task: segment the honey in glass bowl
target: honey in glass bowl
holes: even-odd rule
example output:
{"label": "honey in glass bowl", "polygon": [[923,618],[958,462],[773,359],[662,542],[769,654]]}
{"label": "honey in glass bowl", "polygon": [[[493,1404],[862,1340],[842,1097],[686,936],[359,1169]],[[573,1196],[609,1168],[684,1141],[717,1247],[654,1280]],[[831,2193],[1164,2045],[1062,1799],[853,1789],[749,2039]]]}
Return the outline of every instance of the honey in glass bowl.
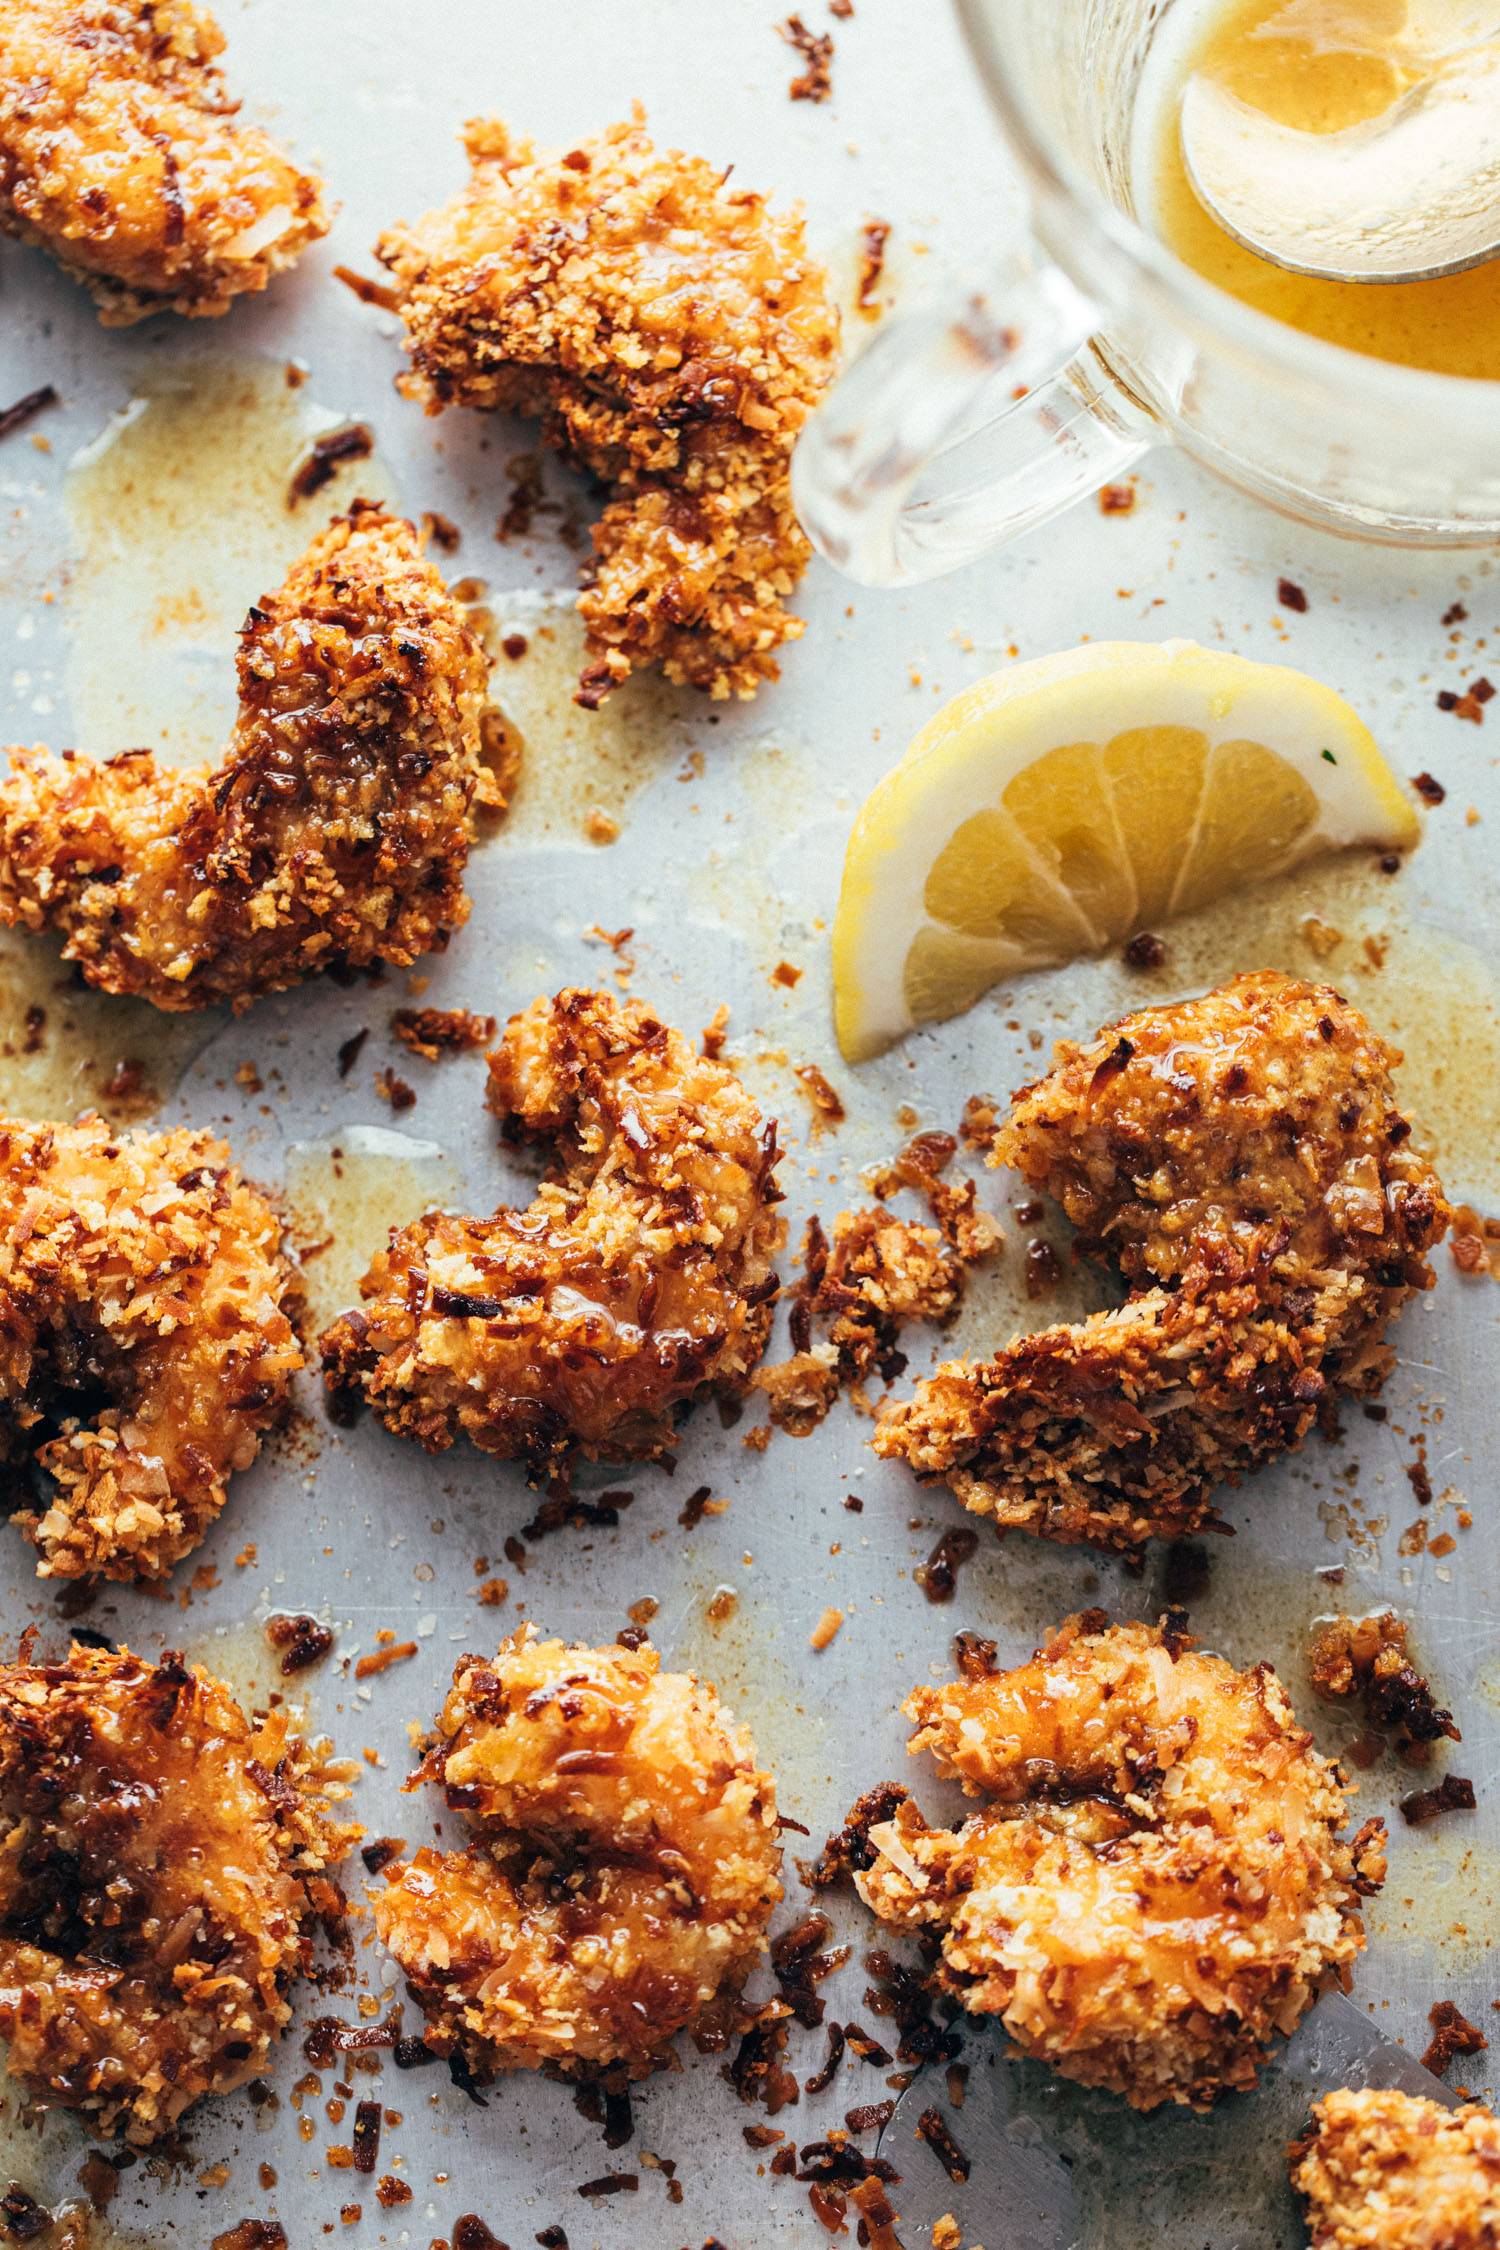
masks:
{"label": "honey in glass bowl", "polygon": [[1187,77],[1201,69],[1241,100],[1287,126],[1315,133],[1334,132],[1376,116],[1403,93],[1415,74],[1400,52],[1407,0],[1245,0],[1205,9],[1177,0],[1153,48],[1139,100],[1135,187],[1143,218],[1188,266],[1243,302],[1303,332],[1389,362],[1472,378],[1500,380],[1500,261],[1424,281],[1374,284],[1333,281],[1290,272],[1260,257],[1225,232],[1200,202],[1189,181],[1181,149],[1177,112]]}

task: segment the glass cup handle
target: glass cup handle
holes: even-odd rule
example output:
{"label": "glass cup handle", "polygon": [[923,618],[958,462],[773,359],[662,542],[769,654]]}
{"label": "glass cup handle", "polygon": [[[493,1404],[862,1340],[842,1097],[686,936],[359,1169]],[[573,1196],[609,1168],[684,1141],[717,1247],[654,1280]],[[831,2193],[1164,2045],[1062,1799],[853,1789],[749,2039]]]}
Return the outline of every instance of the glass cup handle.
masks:
{"label": "glass cup handle", "polygon": [[951,570],[1090,494],[1138,460],[1157,439],[1156,425],[1122,392],[1088,345],[1099,323],[1098,309],[1053,265],[1036,263],[1034,253],[1020,255],[986,283],[956,288],[938,300],[892,316],[838,381],[805,428],[793,456],[792,489],[795,508],[814,547],[845,574],[870,586],[913,584]]}

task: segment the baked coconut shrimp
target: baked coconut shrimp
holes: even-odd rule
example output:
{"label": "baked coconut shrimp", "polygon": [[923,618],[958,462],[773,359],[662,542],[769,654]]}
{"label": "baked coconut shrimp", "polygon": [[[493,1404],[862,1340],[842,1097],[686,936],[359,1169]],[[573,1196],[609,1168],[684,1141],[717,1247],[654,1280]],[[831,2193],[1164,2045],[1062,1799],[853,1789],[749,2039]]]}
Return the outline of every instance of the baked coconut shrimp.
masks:
{"label": "baked coconut shrimp", "polygon": [[1313,2105],[1311,2132],[1292,2148],[1292,2184],[1305,2203],[1312,2250],[1500,2250],[1500,2122],[1477,2102],[1450,2111],[1437,2102],[1397,2091],[1372,2089],[1333,2091]]}
{"label": "baked coconut shrimp", "polygon": [[663,1672],[651,1647],[595,1649],[539,1640],[530,1625],[507,1642],[493,1663],[463,1656],[420,1778],[435,1781],[476,1832],[465,1850],[423,1850],[393,1869],[374,1903],[376,1925],[427,2013],[426,2043],[440,2054],[460,2052],[479,2073],[549,2065],[571,2071],[622,2065],[631,2077],[650,2072],[675,2034],[698,2019],[720,1993],[734,1994],[765,1945],[766,1924],[782,1894],[774,1782],[758,1765],[748,1731],[732,1725],[713,1688],[684,1673]]}
{"label": "baked coconut shrimp", "polygon": [[327,1380],[334,1393],[365,1399],[387,1428],[437,1452],[465,1435],[484,1452],[524,1461],[536,1476],[560,1469],[574,1449],[593,1459],[652,1458],[672,1450],[677,1417],[700,1394],[740,1395],[747,1386],[767,1341],[783,1227],[775,1212],[776,1133],[726,1066],[702,1056],[641,1003],[572,988],[511,1018],[489,1063],[489,1105],[515,1137],[553,1143],[556,1161],[528,1210],[500,1209],[488,1220],[433,1212],[395,1233],[362,1282],[366,1305],[336,1320],[321,1339]]}
{"label": "baked coconut shrimp", "polygon": [[282,1222],[261,1194],[238,1174],[223,1143],[200,1131],[116,1132],[96,1116],[69,1126],[0,1121],[0,1462],[14,1498],[27,1497],[14,1519],[39,1551],[40,1577],[158,1578],[196,1546],[224,1505],[229,1477],[250,1466],[303,1358],[286,1308],[295,1296],[295,1274],[281,1253]]}
{"label": "baked coconut shrimp", "polygon": [[147,2144],[166,2134],[200,2097],[228,2092],[258,2074],[291,2013],[288,1991],[309,1966],[314,1922],[342,1913],[342,1898],[330,1871],[359,1832],[337,1824],[330,1806],[339,1789],[279,1712],[255,1726],[219,1680],[169,1654],[154,1665],[134,1655],[75,1647],[63,1663],[0,1666],[0,2039],[8,2041],[7,2068],[32,2105],[73,2109],[95,2133]]}
{"label": "baked coconut shrimp", "polygon": [[1019,2048],[1077,2082],[1112,2089],[1141,2111],[1169,2101],[1204,2108],[1225,2090],[1252,2086],[1276,2035],[1288,2033],[1327,1985],[1344,1985],[1364,1939],[1357,1900],[1384,1880],[1383,1827],[1372,1820],[1351,1843],[1339,1840],[1349,1795],[1338,1768],[1314,1752],[1269,1665],[1240,1672],[1168,1629],[1108,1625],[1102,1611],[1072,1617],[1032,1659],[1013,1670],[913,1691],[903,1708],[917,1726],[912,1743],[985,1805],[958,1829],[930,1828],[905,1792],[853,1857],[860,1894],[883,1920],[933,1934],[940,1947],[939,1982],[973,2012],[996,2016]]}
{"label": "baked coconut shrimp", "polygon": [[9,0],[0,14],[0,227],[23,241],[39,245],[88,288],[106,325],[125,325],[164,310],[191,316],[222,315],[237,295],[260,290],[329,228],[320,184],[262,131],[241,125],[215,61],[225,42],[213,15],[185,0]]}
{"label": "baked coconut shrimp", "polygon": [[788,475],[793,442],[834,369],[839,334],[825,273],[808,255],[800,213],[779,215],[717,165],[652,146],[639,113],[593,140],[545,156],[496,118],[472,120],[463,134],[472,178],[454,202],[382,237],[376,252],[392,273],[413,367],[400,386],[433,413],[452,403],[540,417],[544,439],[609,491],[579,603],[589,653],[577,700],[592,709],[634,670],[655,664],[673,681],[744,699],[777,674],[776,650],[804,629],[784,608],[812,553],[792,510]]}
{"label": "baked coconut shrimp", "polygon": [[147,749],[101,759],[14,748],[0,791],[0,920],[65,934],[64,954],[91,984],[178,1012],[227,1001],[238,1008],[326,969],[415,961],[468,916],[461,880],[470,844],[470,807],[491,797],[479,754],[488,660],[409,524],[363,502],[320,534],[277,591],[252,609],[239,641],[239,715],[227,753],[214,767],[166,767]]}
{"label": "baked coconut shrimp", "polygon": [[877,1451],[944,1478],[974,1512],[1053,1540],[1126,1550],[1216,1523],[1215,1488],[1296,1447],[1337,1396],[1377,1391],[1392,1359],[1384,1335],[1403,1303],[1434,1280],[1425,1255],[1447,1226],[1447,1204],[1396,1103],[1390,1074],[1399,1057],[1334,990],[1268,972],[1243,976],[1199,999],[1134,1013],[1085,1044],[1060,1043],[1051,1074],[1018,1094],[991,1153],[1062,1204],[1085,1253],[1114,1264],[1131,1292],[1123,1306],[1015,1339],[987,1363],[948,1362],[887,1414],[874,1439]]}

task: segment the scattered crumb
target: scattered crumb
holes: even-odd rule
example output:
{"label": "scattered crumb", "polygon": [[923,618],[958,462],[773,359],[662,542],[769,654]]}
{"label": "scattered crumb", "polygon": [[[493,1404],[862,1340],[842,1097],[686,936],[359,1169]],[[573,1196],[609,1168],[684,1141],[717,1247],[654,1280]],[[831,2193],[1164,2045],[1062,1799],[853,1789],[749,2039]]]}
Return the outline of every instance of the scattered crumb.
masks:
{"label": "scattered crumb", "polygon": [[288,490],[288,506],[294,506],[323,489],[332,479],[338,468],[345,462],[369,458],[374,449],[374,434],[365,423],[348,423],[317,438],[308,454],[293,473]]}
{"label": "scattered crumb", "polygon": [[880,308],[876,295],[884,269],[886,250],[892,230],[890,222],[872,218],[865,220],[862,231],[861,263],[855,301],[860,311],[868,317],[877,317]]}
{"label": "scattered crumb", "polygon": [[810,1646],[817,1651],[823,1650],[835,1639],[845,1620],[845,1613],[839,1609],[831,1606],[824,1609],[810,1636]]}
{"label": "scattered crumb", "polygon": [[397,1010],[391,1018],[391,1027],[396,1037],[413,1052],[429,1061],[436,1061],[445,1053],[468,1051],[484,1046],[496,1035],[495,1017],[457,1009],[423,1008]]}
{"label": "scattered crumb", "polygon": [[816,1064],[797,1065],[794,1074],[802,1086],[814,1110],[814,1132],[823,1125],[838,1125],[846,1115],[843,1102],[823,1072]]}
{"label": "scattered crumb", "polygon": [[780,34],[804,61],[805,69],[789,83],[790,99],[822,103],[831,95],[831,66],[835,47],[831,35],[811,32],[799,16],[793,15],[778,27]]}
{"label": "scattered crumb", "polygon": [[361,1680],[380,1674],[392,1666],[410,1659],[418,1653],[417,1641],[397,1642],[389,1631],[382,1630],[376,1637],[380,1644],[375,1651],[358,1658],[354,1666],[354,1678]]}
{"label": "scattered crumb", "polygon": [[1433,1788],[1409,1794],[1400,1800],[1399,1808],[1405,1821],[1412,1826],[1421,1826],[1451,1811],[1475,1809],[1477,1800],[1472,1780],[1448,1773]]}
{"label": "scattered crumb", "polygon": [[1454,2002],[1438,2000],[1429,2010],[1429,2020],[1433,2028],[1433,2037],[1421,2059],[1423,2067],[1439,2075],[1455,2056],[1475,2053],[1487,2048],[1488,2041],[1485,2035],[1462,2015]]}
{"label": "scattered crumb", "polygon": [[390,1066],[384,1066],[375,1073],[374,1083],[377,1093],[390,1104],[393,1112],[399,1114],[414,1106],[417,1098],[415,1091],[408,1082],[398,1076]]}
{"label": "scattered crumb", "polygon": [[1338,1615],[1320,1626],[1310,1649],[1310,1673],[1315,1690],[1327,1700],[1361,1699],[1367,1723],[1393,1738],[1402,1755],[1413,1763],[1426,1763],[1436,1740],[1462,1740],[1451,1713],[1438,1707],[1426,1680],[1409,1659],[1406,1624],[1390,1612],[1358,1619]]}

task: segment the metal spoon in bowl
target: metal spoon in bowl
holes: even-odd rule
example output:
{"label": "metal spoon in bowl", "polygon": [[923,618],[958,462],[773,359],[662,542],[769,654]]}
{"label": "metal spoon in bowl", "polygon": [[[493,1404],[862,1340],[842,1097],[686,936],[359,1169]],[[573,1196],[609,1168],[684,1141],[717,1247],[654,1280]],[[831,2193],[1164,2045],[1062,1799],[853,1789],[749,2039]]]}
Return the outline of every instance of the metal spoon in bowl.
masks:
{"label": "metal spoon in bowl", "polygon": [[1464,270],[1500,256],[1500,17],[1493,0],[1414,0],[1406,35],[1391,58],[1421,74],[1384,112],[1328,135],[1289,128],[1241,101],[1200,71],[1190,78],[1181,104],[1180,129],[1185,168],[1199,198],[1224,230],[1267,261],[1312,276],[1366,283],[1406,282]]}
{"label": "metal spoon in bowl", "polygon": [[962,2107],[948,2100],[942,2067],[927,2066],[903,2094],[879,2138],[878,2153],[901,2177],[890,2193],[902,2242],[925,2245],[938,2218],[953,2213],[966,2243],[983,2243],[986,2250],[1204,2250],[1296,2250],[1306,2238],[1288,2182],[1287,2145],[1304,2128],[1312,2100],[1338,2087],[1395,2088],[1453,2106],[1457,2097],[1342,1994],[1322,1999],[1267,2067],[1255,2092],[1231,2097],[1205,2116],[1174,2109],[1139,2116],[1110,2095],[1089,2093],[1007,2053],[1001,2041],[978,2038],[969,2046]]}

